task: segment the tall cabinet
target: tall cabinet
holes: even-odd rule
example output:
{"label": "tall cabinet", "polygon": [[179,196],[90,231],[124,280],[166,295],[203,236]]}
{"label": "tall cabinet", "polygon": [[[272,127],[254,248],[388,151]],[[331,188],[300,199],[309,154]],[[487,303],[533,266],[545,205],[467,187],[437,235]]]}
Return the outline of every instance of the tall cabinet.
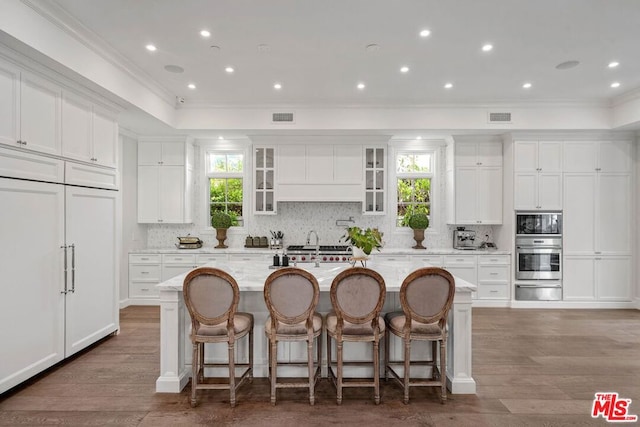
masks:
{"label": "tall cabinet", "polygon": [[562,142],[556,141],[515,141],[514,146],[514,210],[562,210]]}
{"label": "tall cabinet", "polygon": [[[453,203],[449,210],[449,223],[462,225],[483,224],[502,224],[502,187],[502,142],[496,141],[470,142],[455,142],[453,149],[453,165],[448,167],[449,179],[453,181],[450,188],[453,192],[451,195]],[[451,148],[447,151],[451,155]]]}
{"label": "tall cabinet", "polygon": [[142,138],[138,143],[138,223],[192,223],[193,166],[194,148],[190,139],[162,138]]}
{"label": "tall cabinet", "polygon": [[631,298],[632,211],[632,144],[628,141],[572,141],[564,143],[564,197],[563,238],[564,264],[563,282],[565,299],[572,300],[627,301]]}

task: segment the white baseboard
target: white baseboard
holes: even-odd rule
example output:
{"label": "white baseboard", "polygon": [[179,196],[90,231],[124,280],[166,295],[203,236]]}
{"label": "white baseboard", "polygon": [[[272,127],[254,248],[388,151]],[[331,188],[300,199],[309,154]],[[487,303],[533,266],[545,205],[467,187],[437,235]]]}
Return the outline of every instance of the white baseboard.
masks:
{"label": "white baseboard", "polygon": [[637,307],[633,301],[511,301],[511,307],[516,308],[554,309],[632,309]]}
{"label": "white baseboard", "polygon": [[500,308],[511,307],[511,300],[472,300],[472,307],[495,308]]}

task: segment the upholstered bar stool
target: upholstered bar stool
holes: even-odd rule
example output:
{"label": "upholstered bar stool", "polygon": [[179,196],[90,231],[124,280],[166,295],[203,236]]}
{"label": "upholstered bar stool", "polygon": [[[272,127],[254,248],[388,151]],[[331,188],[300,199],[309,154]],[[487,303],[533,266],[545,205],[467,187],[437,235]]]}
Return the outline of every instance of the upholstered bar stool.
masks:
{"label": "upholstered bar stool", "polygon": [[[400,293],[402,312],[388,313],[385,318],[387,324],[385,346],[385,380],[391,374],[394,380],[404,388],[404,404],[409,403],[409,388],[413,386],[433,386],[441,388],[441,403],[446,402],[446,352],[447,330],[446,326],[448,314],[452,304],[455,292],[455,284],[453,276],[447,271],[440,268],[421,268],[409,274],[402,283]],[[411,360],[411,344],[412,340],[428,341],[432,342],[432,355],[431,360]],[[390,333],[403,339],[404,347],[404,356],[403,361],[391,361],[389,353],[390,347]],[[431,378],[411,379],[410,372],[411,365],[424,365],[432,367]],[[393,368],[391,364],[403,364],[404,372],[401,378]],[[437,363],[437,343],[440,343],[440,364]]]}
{"label": "upholstered bar stool", "polygon": [[[264,292],[265,302],[270,314],[265,325],[265,334],[269,341],[269,378],[271,389],[271,404],[276,405],[276,388],[309,388],[309,404],[314,405],[315,399],[315,386],[320,377],[321,371],[320,367],[322,347],[320,339],[323,327],[322,316],[315,311],[319,300],[319,286],[317,280],[310,272],[297,268],[289,267],[274,271],[265,281]],[[287,341],[305,341],[307,345],[307,362],[278,362],[277,343]],[[304,383],[289,381],[278,382],[277,369],[279,365],[292,366],[308,366],[308,382]],[[314,341],[317,345],[317,361],[315,364],[313,351]]]}
{"label": "upholstered bar stool", "polygon": [[[184,300],[192,321],[190,336],[193,345],[191,406],[197,406],[196,391],[202,389],[230,389],[230,406],[235,407],[237,389],[247,380],[251,381],[253,376],[253,333],[254,319],[252,314],[237,312],[239,301],[239,290],[237,282],[232,276],[221,270],[214,268],[202,267],[191,271],[185,278],[183,286]],[[205,363],[204,343],[227,343],[228,351],[228,364],[218,363]],[[228,382],[224,383],[206,382],[213,379],[204,375],[205,367],[229,366]],[[235,342],[244,336],[248,337],[248,363],[235,364]],[[245,369],[236,382],[236,367]]]}
{"label": "upholstered bar stool", "polygon": [[[354,267],[343,271],[334,278],[330,291],[330,295],[333,311],[327,315],[326,323],[327,335],[327,354],[328,374],[337,391],[337,403],[342,404],[343,387],[373,387],[375,404],[380,404],[380,389],[379,385],[380,373],[380,350],[379,346],[380,340],[384,338],[385,324],[380,314],[386,295],[386,290],[383,278],[376,272],[370,269],[361,267]],[[371,342],[373,347],[373,357],[370,361],[343,360],[343,350],[344,342]],[[345,381],[343,369],[345,365],[369,365],[373,364],[373,378],[370,382],[365,379],[352,379]],[[335,374],[332,367],[331,339],[336,340],[337,350],[337,366]]]}

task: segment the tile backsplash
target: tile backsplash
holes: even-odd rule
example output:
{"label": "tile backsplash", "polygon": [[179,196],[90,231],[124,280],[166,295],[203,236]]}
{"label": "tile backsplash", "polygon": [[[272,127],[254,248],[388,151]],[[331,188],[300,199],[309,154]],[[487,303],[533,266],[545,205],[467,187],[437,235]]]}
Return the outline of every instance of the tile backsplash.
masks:
{"label": "tile backsplash", "polygon": [[[344,234],[346,225],[336,225],[339,220],[341,224],[346,220],[353,219],[349,224],[365,227],[378,227],[383,233],[384,246],[392,248],[409,248],[415,244],[411,230],[396,228],[393,215],[362,215],[360,203],[337,202],[333,203],[305,202],[279,202],[277,215],[257,215],[250,219],[245,233],[240,233],[230,230],[227,245],[234,248],[243,248],[246,235],[270,237],[270,231],[282,231],[285,236],[285,245],[296,244],[304,244],[310,230],[317,231],[322,245],[345,244],[339,240]],[[190,224],[171,225],[167,224],[157,225],[149,225],[147,245],[151,248],[159,248],[172,247],[177,241],[177,237],[189,234],[201,237],[205,242],[205,247],[216,246],[215,231],[204,231],[203,227]],[[432,229],[425,234],[426,238],[423,244],[428,248],[452,248],[452,235],[455,227],[443,223],[436,229]],[[475,230],[480,241],[484,240],[486,234],[492,240],[493,226],[468,226],[467,229]],[[196,217],[196,224],[200,222]]]}

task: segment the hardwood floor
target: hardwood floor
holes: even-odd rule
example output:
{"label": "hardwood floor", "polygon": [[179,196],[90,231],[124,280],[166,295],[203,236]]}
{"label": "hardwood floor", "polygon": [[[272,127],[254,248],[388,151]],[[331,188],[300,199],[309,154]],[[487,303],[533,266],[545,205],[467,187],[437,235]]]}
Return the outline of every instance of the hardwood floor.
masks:
{"label": "hardwood floor", "polygon": [[477,395],[450,395],[446,404],[440,405],[437,392],[423,389],[412,390],[410,405],[403,405],[401,389],[391,383],[383,383],[381,405],[374,405],[371,390],[346,389],[342,406],[335,404],[335,392],[326,379],[320,383],[315,406],[309,406],[303,389],[279,390],[277,406],[269,404],[269,387],[266,379],[255,379],[254,383],[239,390],[237,408],[229,408],[227,391],[199,391],[199,406],[192,409],[189,404],[189,385],[181,394],[155,394],[155,385],[159,364],[159,309],[155,307],[129,307],[121,311],[121,334],[107,339],[12,391],[0,396],[0,425],[104,425],[153,426],[197,425],[278,426],[373,425],[394,426],[562,426],[608,425],[602,418],[592,419],[590,413],[595,392],[618,392],[620,397],[632,399],[629,413],[640,415],[640,310],[555,310],[473,309],[473,375],[477,382]]}

